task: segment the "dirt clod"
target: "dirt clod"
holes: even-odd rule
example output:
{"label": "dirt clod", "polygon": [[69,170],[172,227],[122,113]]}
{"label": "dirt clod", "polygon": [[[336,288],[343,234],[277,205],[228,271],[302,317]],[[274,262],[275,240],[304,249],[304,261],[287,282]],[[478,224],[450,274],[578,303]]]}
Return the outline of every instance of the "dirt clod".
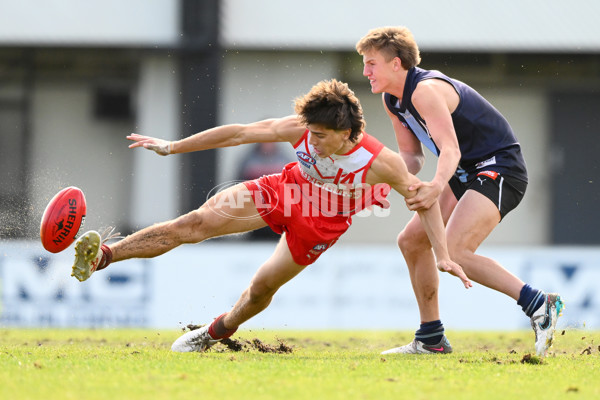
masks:
{"label": "dirt clod", "polygon": [[521,362],[523,364],[527,363],[528,364],[541,364],[544,362],[543,361],[540,357],[527,353],[522,357]]}
{"label": "dirt clod", "polygon": [[[278,354],[293,353],[293,347],[288,345],[281,339],[277,339],[279,345],[275,346],[267,344],[256,338],[251,341],[242,338],[238,339],[225,338],[219,342],[226,348],[217,349],[215,350],[222,352],[229,351],[238,352],[254,350],[264,353],[274,353]],[[184,332],[187,330],[192,331],[203,327],[204,325],[189,324],[182,328]]]}
{"label": "dirt clod", "polygon": [[290,353],[294,350],[282,341],[278,339],[279,346],[273,346],[263,343],[259,339],[255,338],[252,342],[252,346],[260,352],[267,353],[275,353],[279,354],[286,353]]}
{"label": "dirt clod", "polygon": [[256,350],[263,353],[272,353],[279,354],[292,353],[294,349],[278,338],[278,345],[275,346],[267,344],[256,338],[251,341],[246,340],[242,338],[238,339],[229,339],[224,339],[219,342],[226,347],[225,351],[227,350],[237,352]]}
{"label": "dirt clod", "polygon": [[192,331],[200,328],[204,326],[205,325],[201,325],[189,324],[185,327],[181,329],[184,331],[187,329],[190,331]]}
{"label": "dirt clod", "polygon": [[243,351],[245,346],[243,343],[238,340],[234,339],[227,338],[221,340],[221,343],[226,346],[229,350],[236,352]]}

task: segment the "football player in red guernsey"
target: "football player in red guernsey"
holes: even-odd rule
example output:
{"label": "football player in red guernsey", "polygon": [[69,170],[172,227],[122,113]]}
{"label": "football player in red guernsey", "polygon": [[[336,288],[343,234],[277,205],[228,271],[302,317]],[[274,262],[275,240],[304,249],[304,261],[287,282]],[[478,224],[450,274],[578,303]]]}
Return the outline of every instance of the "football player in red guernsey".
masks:
{"label": "football player in red guernsey", "polygon": [[[272,255],[262,264],[233,308],[202,328],[188,332],[173,343],[172,350],[180,352],[204,351],[218,341],[232,335],[241,324],[266,308],[279,288],[316,260],[326,250],[332,246],[351,224],[353,215],[371,205],[387,206],[386,196],[391,187],[406,197],[414,195],[407,187],[421,181],[409,172],[400,155],[386,148],[377,140],[363,131],[365,125],[360,102],[346,84],[335,80],[319,82],[305,95],[295,100],[295,115],[248,124],[219,126],[173,142],[135,134],[127,137],[134,142],[129,148],[142,147],[163,156],[259,142],[288,142],[296,149],[297,161],[286,165],[280,174],[270,175],[235,185],[216,194],[198,209],[172,220],[147,227],[113,244],[104,244],[101,235],[94,231],[87,232],[77,241],[73,274],[80,282],[88,279],[93,272],[107,267],[110,263],[133,258],[149,258],[159,256],[185,243],[198,243],[210,238],[254,230],[268,225],[282,236]],[[471,284],[459,265],[449,259],[439,204],[434,203],[430,208],[418,210],[436,256],[438,268],[459,277],[467,289]]]}

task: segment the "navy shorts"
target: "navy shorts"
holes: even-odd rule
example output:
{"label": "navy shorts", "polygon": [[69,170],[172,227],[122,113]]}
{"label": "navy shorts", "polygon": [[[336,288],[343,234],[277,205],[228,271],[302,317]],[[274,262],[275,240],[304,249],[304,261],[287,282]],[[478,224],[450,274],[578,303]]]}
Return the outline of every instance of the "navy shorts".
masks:
{"label": "navy shorts", "polygon": [[490,170],[485,170],[477,173],[470,179],[464,181],[456,174],[450,179],[449,184],[457,200],[461,198],[467,190],[473,190],[482,194],[492,201],[497,207],[501,215],[501,219],[518,205],[523,198],[527,187],[527,182],[510,176],[506,176]]}

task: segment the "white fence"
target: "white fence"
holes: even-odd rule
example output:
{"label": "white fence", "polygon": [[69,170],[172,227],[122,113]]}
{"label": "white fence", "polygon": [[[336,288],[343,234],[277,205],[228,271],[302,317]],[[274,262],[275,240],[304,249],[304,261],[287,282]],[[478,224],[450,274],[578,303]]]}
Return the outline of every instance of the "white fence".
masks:
{"label": "white fence", "polygon": [[[36,242],[2,242],[0,246],[0,327],[129,327],[176,328],[189,323],[204,323],[230,308],[247,285],[255,270],[272,252],[274,243],[214,242],[182,247],[158,258],[149,260],[132,260],[114,264],[82,284],[69,275],[73,257],[71,248],[58,255],[49,254]],[[366,245],[358,247],[340,244],[335,246],[278,292],[269,308],[245,324],[244,328],[310,329],[416,329],[420,321],[407,271],[401,253],[393,247]],[[556,247],[525,248],[515,247],[483,248],[480,253],[494,258],[531,285],[549,291],[559,291],[568,305],[558,327],[577,327],[600,328],[600,295],[597,290],[600,279],[600,248]],[[466,291],[459,280],[447,274],[441,274],[440,302],[443,322],[450,329],[508,330],[528,328],[529,322],[512,299],[477,284]]]}

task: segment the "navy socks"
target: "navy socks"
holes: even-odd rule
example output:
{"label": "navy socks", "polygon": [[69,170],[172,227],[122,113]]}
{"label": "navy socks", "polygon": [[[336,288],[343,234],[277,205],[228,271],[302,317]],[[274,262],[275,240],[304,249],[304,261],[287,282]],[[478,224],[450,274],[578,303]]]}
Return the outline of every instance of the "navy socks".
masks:
{"label": "navy socks", "polygon": [[439,343],[444,335],[444,329],[443,325],[440,320],[436,320],[430,322],[422,323],[419,329],[415,333],[415,338],[420,341],[428,345],[434,345]]}
{"label": "navy socks", "polygon": [[[544,304],[546,297],[543,291],[533,288],[526,283],[521,290],[517,304],[522,307],[522,309],[529,318]],[[444,334],[444,328],[440,319],[435,321],[427,322],[421,324],[419,329],[415,333],[415,338],[420,341],[428,345],[434,345],[440,342]]]}
{"label": "navy socks", "polygon": [[529,284],[525,284],[521,290],[519,298],[517,304],[521,306],[526,315],[529,317],[543,305],[545,300],[545,294],[540,290],[532,288]]}

